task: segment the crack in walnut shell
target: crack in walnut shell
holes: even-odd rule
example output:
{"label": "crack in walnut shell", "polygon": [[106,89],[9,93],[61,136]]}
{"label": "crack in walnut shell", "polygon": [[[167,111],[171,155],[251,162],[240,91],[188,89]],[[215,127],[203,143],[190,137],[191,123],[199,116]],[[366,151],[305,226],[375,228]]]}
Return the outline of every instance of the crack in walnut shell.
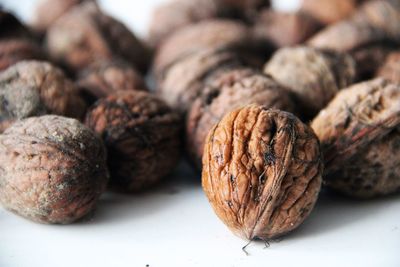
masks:
{"label": "crack in walnut shell", "polygon": [[35,61],[21,61],[0,73],[0,87],[7,86],[17,88],[14,90],[22,90],[18,87],[27,88],[25,87],[34,88],[38,91],[42,102],[50,113],[81,119],[85,112],[86,106],[77,89],[73,83],[68,79],[60,69],[46,62]]}
{"label": "crack in walnut shell", "polygon": [[108,150],[108,163],[111,174],[110,186],[114,189],[127,192],[143,190],[149,187],[171,172],[178,162],[180,155],[180,143],[181,120],[179,114],[173,111],[162,101],[155,96],[145,92],[137,91],[126,92],[120,91],[96,102],[86,116],[86,124],[103,138]]}
{"label": "crack in walnut shell", "polygon": [[16,122],[0,136],[0,201],[5,208],[24,217],[40,223],[54,223],[65,224],[70,223],[84,216],[94,209],[97,200],[106,187],[108,179],[108,171],[106,165],[106,152],[102,142],[93,132],[76,120],[53,115],[47,115],[40,117],[35,117]]}
{"label": "crack in walnut shell", "polygon": [[217,216],[236,234],[241,237],[249,240],[258,239],[264,240],[286,234],[300,225],[312,210],[316,201],[321,187],[322,163],[319,142],[311,128],[304,124],[292,114],[259,106],[251,105],[231,112],[222,119],[210,132],[207,138],[203,158],[202,186]]}
{"label": "crack in walnut shell", "polygon": [[234,68],[217,74],[207,82],[201,94],[196,100],[191,107],[187,117],[186,130],[187,148],[192,160],[199,169],[201,169],[201,160],[206,137],[211,128],[225,115],[229,112],[237,108],[250,104],[259,104],[271,108],[275,108],[291,112],[295,111],[295,106],[286,88],[282,86],[267,76],[254,69],[241,67],[242,68]]}
{"label": "crack in walnut shell", "polygon": [[365,198],[392,193],[400,190],[400,159],[399,155],[400,139],[400,85],[380,78],[357,84],[341,91],[331,102],[312,122],[312,127],[321,141],[321,145],[325,160],[325,180],[327,185],[338,191],[354,197]]}

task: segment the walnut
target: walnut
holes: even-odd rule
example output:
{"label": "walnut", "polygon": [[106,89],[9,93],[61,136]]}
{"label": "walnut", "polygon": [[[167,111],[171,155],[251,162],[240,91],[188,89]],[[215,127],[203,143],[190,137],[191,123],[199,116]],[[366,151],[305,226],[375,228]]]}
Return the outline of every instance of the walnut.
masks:
{"label": "walnut", "polygon": [[255,23],[254,29],[256,36],[267,40],[277,47],[290,46],[302,43],[310,37],[320,29],[320,24],[313,18],[307,14],[302,12],[281,12],[269,9],[263,9]]}
{"label": "walnut", "polygon": [[61,70],[47,62],[33,61],[21,61],[0,73],[0,88],[9,87],[17,91],[21,91],[25,88],[32,88],[37,90],[43,103],[48,111],[54,114],[77,118],[81,118],[85,111],[86,106],[84,102],[81,98],[77,89],[71,81],[65,76]]}
{"label": "walnut", "polygon": [[204,20],[216,18],[232,18],[249,16],[247,13],[253,13],[258,8],[264,6],[269,6],[269,1],[265,0],[198,0],[194,1],[188,0],[175,0],[173,1],[169,1],[159,6],[154,10],[150,21],[149,34],[151,43],[155,46],[160,45],[165,39],[176,31],[190,24],[194,24]]}
{"label": "walnut", "polygon": [[0,40],[0,71],[4,70],[16,63],[23,60],[35,59],[38,60],[45,60],[46,56],[40,47],[34,42],[30,40],[20,39],[8,39],[4,40]]}
{"label": "walnut", "polygon": [[400,190],[400,159],[399,155],[400,141],[400,85],[398,85],[380,78],[357,84],[341,91],[331,102],[312,122],[312,126],[321,141],[321,145],[325,160],[325,170],[324,177],[328,186],[338,191],[353,197],[365,198],[392,193]]}
{"label": "walnut", "polygon": [[292,114],[259,106],[252,105],[230,112],[211,130],[206,140],[203,159],[202,186],[214,210],[218,216],[236,235],[249,240],[260,239],[265,240],[286,234],[299,226],[310,213],[316,201],[321,187],[322,163],[319,144],[318,140],[311,128],[304,124]]}
{"label": "walnut", "polygon": [[122,57],[141,71],[145,71],[147,67],[150,55],[148,50],[141,41],[134,36],[123,24],[102,12],[94,2],[88,2],[79,5],[73,8],[68,12],[59,18],[48,30],[46,41],[50,54],[56,60],[68,66],[75,71],[86,67],[96,60],[109,60],[115,57]]}
{"label": "walnut", "polygon": [[388,0],[384,1],[380,0],[371,0],[362,5],[351,17],[345,20],[335,23],[318,33],[308,41],[308,44],[314,47],[339,51],[350,51],[362,46],[373,43],[381,42],[386,40],[390,40],[397,43],[400,38],[400,7],[397,2],[397,0]]}
{"label": "walnut", "polygon": [[122,60],[115,59],[111,61],[97,61],[79,73],[77,83],[82,93],[90,104],[98,99],[109,95],[117,91],[134,90],[146,90],[147,87],[143,78],[133,67]]}
{"label": "walnut", "polygon": [[26,218],[42,223],[56,223],[65,224],[70,223],[82,217],[92,211],[101,193],[105,190],[108,179],[108,172],[106,166],[106,154],[103,144],[94,133],[76,120],[52,115],[29,118],[15,123],[0,136],[0,202],[7,209]]}
{"label": "walnut", "polygon": [[382,77],[383,77],[394,82],[400,83],[400,50],[399,52],[398,50],[391,53],[389,53],[385,61],[382,66],[378,69],[377,74],[377,76]]}
{"label": "walnut", "polygon": [[301,8],[304,12],[308,13],[320,21],[325,24],[329,24],[337,22],[349,16],[356,11],[357,8],[360,3],[365,2],[365,0],[345,0],[347,1],[339,0],[303,0]]}
{"label": "walnut", "polygon": [[41,0],[37,5],[34,13],[34,17],[32,25],[34,29],[40,32],[44,32],[60,17],[67,12],[72,8],[77,5],[84,2],[91,2],[89,1],[95,2],[95,0]]}
{"label": "walnut", "polygon": [[254,37],[250,29],[243,23],[236,21],[218,19],[220,20],[211,20],[203,21],[197,24],[189,25],[176,32],[164,41],[157,51],[154,61],[153,69],[157,77],[163,74],[171,65],[193,53],[205,50],[212,49],[228,48],[239,54],[251,54],[258,58],[262,57],[264,52],[269,52],[270,47],[264,46],[260,48],[260,41]]}
{"label": "walnut", "polygon": [[96,102],[86,116],[86,125],[102,136],[108,150],[108,164],[111,175],[110,186],[114,189],[127,192],[138,191],[148,188],[170,173],[177,163],[180,156],[180,140],[181,120],[178,114],[170,109],[166,104],[155,96],[145,92],[137,91],[120,91]]}
{"label": "walnut", "polygon": [[222,72],[216,75],[208,81],[201,93],[191,107],[187,117],[186,130],[187,148],[192,160],[199,169],[201,169],[201,160],[206,137],[211,128],[222,119],[223,116],[235,109],[250,104],[259,104],[271,108],[276,108],[287,111],[293,112],[295,108],[291,98],[287,90],[269,77],[250,68],[235,68]]}
{"label": "walnut", "polygon": [[354,81],[356,72],[355,64],[353,60],[349,55],[339,53],[322,51],[312,48],[299,46],[299,47],[282,48],[276,52],[266,65],[264,71],[282,84],[288,87],[294,94],[298,101],[304,117],[307,118],[312,117],[318,113],[335,95],[340,89],[346,87]]}
{"label": "walnut", "polygon": [[243,65],[241,60],[236,54],[231,51],[223,50],[205,50],[191,55],[171,66],[165,74],[157,89],[157,93],[172,107],[185,113],[192,103],[199,94],[204,86],[205,81],[216,72],[223,71],[227,68]]}

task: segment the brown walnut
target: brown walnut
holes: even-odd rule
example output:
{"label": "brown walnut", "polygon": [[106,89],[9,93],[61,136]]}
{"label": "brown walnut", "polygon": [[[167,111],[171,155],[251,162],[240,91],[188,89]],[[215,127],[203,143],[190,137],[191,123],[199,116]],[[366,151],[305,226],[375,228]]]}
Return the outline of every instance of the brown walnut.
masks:
{"label": "brown walnut", "polygon": [[103,13],[95,3],[91,2],[87,2],[74,7],[68,12],[59,18],[48,30],[46,41],[50,54],[55,60],[59,61],[74,70],[78,70],[86,67],[95,61],[100,59],[109,60],[115,57],[119,57],[126,60],[141,71],[146,71],[150,55],[148,50],[141,41],[130,32],[127,27],[115,19]]}
{"label": "brown walnut", "polygon": [[277,83],[268,76],[261,73],[253,69],[243,68],[234,68],[217,74],[208,81],[201,93],[191,107],[187,117],[186,128],[187,149],[193,161],[200,170],[201,168],[201,161],[206,137],[211,128],[217,123],[229,112],[237,108],[250,104],[258,104],[270,108],[275,108],[292,112],[295,110],[294,104],[286,88]]}
{"label": "brown walnut", "polygon": [[75,118],[81,118],[84,114],[86,106],[77,89],[72,82],[64,74],[60,69],[46,62],[34,61],[21,61],[0,73],[0,88],[6,87],[10,87],[16,90],[23,90],[23,88],[33,88],[37,90],[43,103],[48,111],[53,114],[62,115]]}
{"label": "brown walnut", "polygon": [[22,39],[6,39],[4,40],[0,40],[0,71],[4,70],[14,64],[20,61],[25,60],[33,59],[40,60],[45,60],[46,56],[40,47],[34,42],[30,40]]}
{"label": "brown walnut", "polygon": [[108,173],[106,165],[106,152],[101,140],[97,138],[95,134],[76,120],[52,115],[30,118],[15,123],[0,136],[0,202],[7,209],[26,218],[42,223],[54,223],[65,224],[70,223],[82,217],[92,211],[101,193],[105,190],[108,179]]}
{"label": "brown walnut", "polygon": [[395,51],[393,52],[388,54],[386,59],[383,64],[378,70],[377,72],[377,76],[382,77],[394,82],[400,83],[400,51]]}
{"label": "brown walnut", "polygon": [[340,53],[321,51],[310,47],[298,46],[299,47],[282,48],[276,52],[266,65],[264,71],[293,92],[298,101],[299,105],[302,110],[301,112],[305,119],[315,116],[335,95],[340,89],[346,87],[355,80],[356,70],[354,61],[349,55]]}
{"label": "brown walnut", "polygon": [[325,162],[325,170],[324,177],[327,185],[335,190],[354,197],[365,198],[392,193],[400,190],[400,156],[399,152],[400,144],[400,85],[379,78],[351,86],[339,92],[326,108],[313,120],[312,127],[320,140]]}
{"label": "brown walnut", "polygon": [[127,192],[138,191],[148,188],[172,171],[180,158],[180,139],[181,121],[180,116],[155,96],[146,92],[136,91],[120,91],[96,102],[87,114],[85,123],[102,137],[108,150],[108,164],[111,175],[110,186],[114,189]]}
{"label": "brown walnut", "polygon": [[321,187],[322,163],[319,144],[318,140],[311,128],[304,124],[292,114],[277,110],[252,105],[232,111],[213,127],[207,138],[203,158],[202,186],[217,216],[237,235],[248,240],[259,239],[265,240],[286,234],[299,226],[310,213],[316,201]]}

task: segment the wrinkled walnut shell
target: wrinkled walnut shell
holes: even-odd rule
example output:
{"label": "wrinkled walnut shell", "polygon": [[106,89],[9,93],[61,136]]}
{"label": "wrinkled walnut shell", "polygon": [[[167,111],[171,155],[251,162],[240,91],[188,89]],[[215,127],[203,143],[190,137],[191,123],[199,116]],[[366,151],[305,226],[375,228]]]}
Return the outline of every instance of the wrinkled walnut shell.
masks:
{"label": "wrinkled walnut shell", "polygon": [[131,33],[126,26],[113,18],[103,13],[95,3],[88,2],[76,6],[57,20],[48,30],[46,42],[50,54],[55,60],[59,61],[74,70],[78,70],[87,67],[96,60],[110,60],[115,57],[123,58],[143,72],[147,69],[148,62],[150,57],[149,52],[142,42]]}
{"label": "wrinkled walnut shell", "polygon": [[47,62],[33,61],[21,61],[0,73],[0,87],[11,87],[16,89],[14,90],[21,90],[21,88],[33,88],[37,90],[43,103],[48,111],[53,114],[62,115],[75,118],[82,118],[86,108],[86,106],[77,89],[74,85],[64,74],[61,70]]}
{"label": "wrinkled walnut shell", "polygon": [[121,60],[114,60],[110,61],[98,61],[92,64],[81,72],[79,73],[77,83],[82,93],[90,104],[98,99],[109,95],[118,91],[141,90],[146,90],[146,86],[143,77],[130,65]]}
{"label": "wrinkled walnut shell", "polygon": [[92,211],[101,193],[105,190],[108,179],[108,172],[106,166],[106,152],[101,140],[97,138],[95,134],[76,120],[52,115],[30,118],[16,123],[5,131],[0,137],[0,202],[7,209],[19,215],[40,223],[56,223],[65,224],[70,223],[82,217]]}
{"label": "wrinkled walnut shell", "polygon": [[324,176],[327,185],[338,191],[354,197],[366,198],[400,191],[400,158],[399,154],[400,142],[400,85],[379,78],[373,80],[357,84],[341,91],[331,102],[312,122],[312,126],[320,140],[325,162],[325,171]]}
{"label": "wrinkled walnut shell", "polygon": [[295,108],[288,91],[269,77],[252,69],[246,68],[234,68],[231,70],[227,70],[218,74],[207,82],[200,95],[193,104],[187,117],[186,130],[187,145],[186,146],[193,161],[198,168],[201,169],[201,162],[206,137],[211,128],[217,123],[229,112],[237,108],[250,104],[258,104],[270,108],[275,108],[287,111],[293,112]]}
{"label": "wrinkled walnut shell", "polygon": [[0,71],[4,70],[14,64],[20,61],[25,60],[33,59],[40,60],[44,60],[47,58],[41,48],[35,43],[30,40],[20,39],[6,39],[0,41]]}
{"label": "wrinkled walnut shell", "polygon": [[299,226],[310,213],[316,201],[321,187],[322,163],[318,139],[310,128],[290,113],[265,108],[253,105],[238,109],[225,116],[210,132],[207,138],[203,158],[202,186],[217,216],[237,235],[248,240],[259,239],[265,240],[286,234]]}
{"label": "wrinkled walnut shell", "polygon": [[382,66],[379,68],[377,72],[377,76],[385,78],[393,82],[395,82],[400,83],[400,52],[396,51],[389,54],[388,55]]}
{"label": "wrinkled walnut shell", "polygon": [[277,51],[266,65],[264,71],[293,92],[298,101],[303,114],[305,118],[314,116],[331,100],[340,89],[346,87],[354,81],[356,73],[355,64],[353,60],[349,55],[331,52],[326,52],[311,48],[298,46],[300,47],[283,48]]}
{"label": "wrinkled walnut shell", "polygon": [[138,191],[148,188],[172,171],[180,158],[180,140],[181,120],[179,115],[168,107],[165,103],[149,93],[138,91],[120,91],[96,102],[87,114],[85,123],[102,137],[108,149],[108,164],[111,175],[110,186],[114,189],[127,192]]}
{"label": "wrinkled walnut shell", "polygon": [[281,12],[269,9],[261,10],[261,12],[254,27],[255,34],[258,38],[262,38],[267,40],[277,47],[291,46],[302,43],[310,37],[320,29],[320,24],[314,19],[307,14],[302,12],[295,12],[289,13]]}

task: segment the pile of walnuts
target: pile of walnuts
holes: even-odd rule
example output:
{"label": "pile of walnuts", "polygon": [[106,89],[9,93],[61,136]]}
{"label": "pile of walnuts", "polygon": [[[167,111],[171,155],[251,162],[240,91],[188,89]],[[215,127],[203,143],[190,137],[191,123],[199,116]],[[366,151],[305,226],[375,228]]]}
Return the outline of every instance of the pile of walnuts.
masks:
{"label": "pile of walnuts", "polygon": [[322,186],[352,197],[369,198],[400,192],[400,40],[400,5],[394,0],[345,1],[339,0],[305,0],[297,12],[275,11],[268,0],[171,0],[154,11],[147,40],[139,39],[123,24],[103,11],[95,0],[43,0],[37,8],[32,26],[25,25],[9,12],[0,9],[0,203],[7,209],[26,218],[43,223],[71,223],[91,212],[105,189],[128,193],[149,190],[173,171],[183,154],[196,170],[201,170],[203,189],[216,214],[234,233],[243,238],[266,240],[284,235],[295,229],[308,217],[317,201]]}

